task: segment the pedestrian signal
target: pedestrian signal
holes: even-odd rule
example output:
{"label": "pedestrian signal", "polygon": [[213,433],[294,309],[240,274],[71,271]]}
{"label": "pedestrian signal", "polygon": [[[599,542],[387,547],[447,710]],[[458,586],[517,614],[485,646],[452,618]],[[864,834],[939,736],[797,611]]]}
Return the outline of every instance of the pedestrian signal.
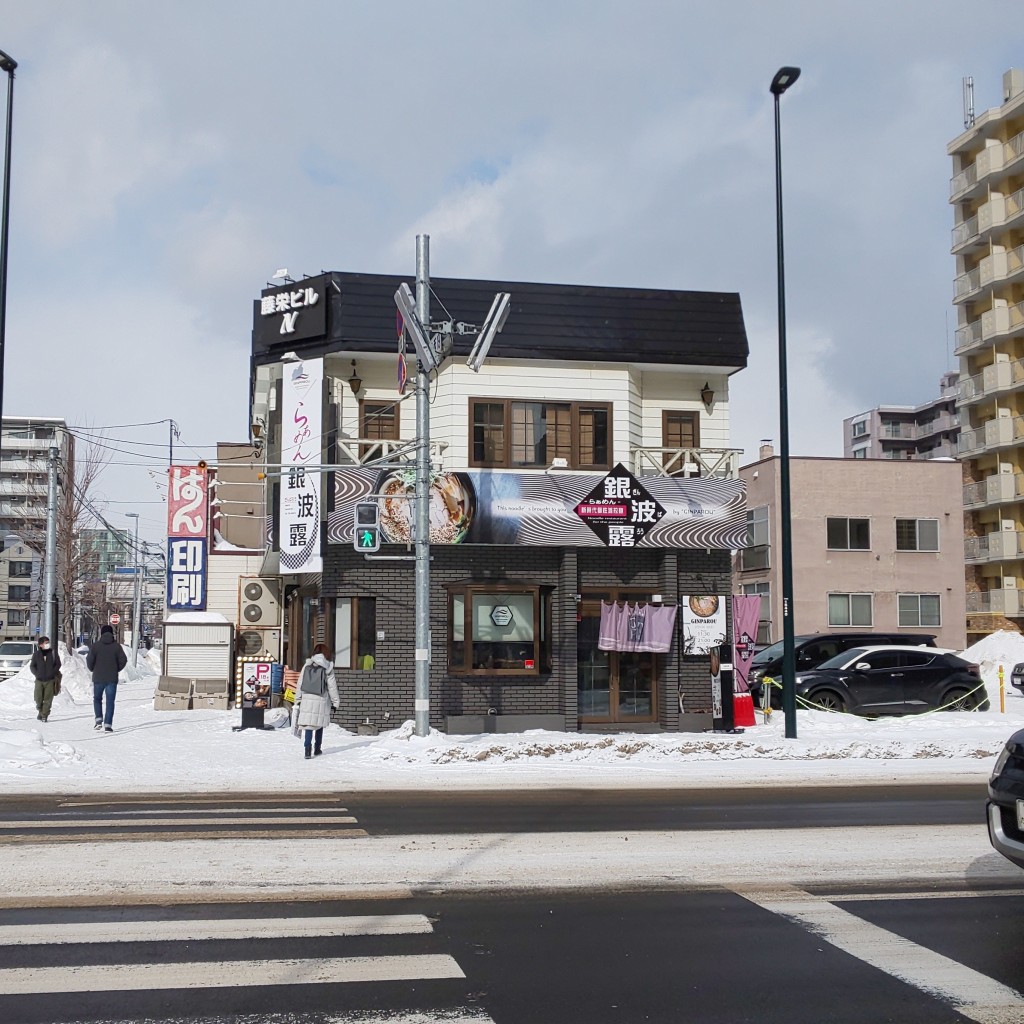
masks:
{"label": "pedestrian signal", "polygon": [[381,541],[380,530],[380,509],[376,502],[357,502],[355,506],[353,544],[355,551],[368,552],[375,552],[379,550]]}

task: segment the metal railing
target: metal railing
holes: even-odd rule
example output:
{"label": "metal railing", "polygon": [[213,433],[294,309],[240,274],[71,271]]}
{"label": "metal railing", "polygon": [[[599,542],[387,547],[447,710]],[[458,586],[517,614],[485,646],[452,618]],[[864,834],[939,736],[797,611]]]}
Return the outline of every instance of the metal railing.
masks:
{"label": "metal railing", "polygon": [[968,560],[979,560],[987,557],[989,549],[988,536],[982,536],[980,537],[967,537],[964,542],[965,548],[965,558]]}
{"label": "metal railing", "polygon": [[958,328],[955,333],[955,355],[981,344],[982,339],[982,322],[980,318]]}
{"label": "metal railing", "polygon": [[954,249],[974,238],[980,235],[979,224],[979,219],[977,215],[974,215],[957,225],[952,230],[952,248]]}
{"label": "metal railing", "polygon": [[631,447],[632,469],[635,476],[687,476],[718,479],[734,479],[738,477],[739,462],[743,449],[642,447]]}
{"label": "metal railing", "polygon": [[950,180],[950,197],[952,198],[964,191],[977,182],[977,164],[972,162],[968,167],[963,169]]}
{"label": "metal railing", "polygon": [[981,276],[980,267],[975,267],[970,271],[955,278],[954,301],[955,301],[977,290],[981,287]]}

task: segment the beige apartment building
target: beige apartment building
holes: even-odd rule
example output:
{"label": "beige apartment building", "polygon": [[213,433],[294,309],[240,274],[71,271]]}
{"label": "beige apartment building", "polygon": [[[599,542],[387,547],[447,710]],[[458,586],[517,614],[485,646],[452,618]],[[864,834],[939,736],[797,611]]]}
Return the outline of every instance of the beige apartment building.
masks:
{"label": "beige apartment building", "polygon": [[[964,537],[961,503],[961,466],[951,459],[910,460],[819,458],[790,458],[795,632],[801,634],[854,630],[934,632],[939,646],[960,650],[965,647]],[[781,589],[780,460],[766,444],[758,461],[739,469],[747,490],[748,546],[736,553],[734,587],[737,593],[762,595],[759,642],[773,642],[782,638]]]}
{"label": "beige apartment building", "polygon": [[1000,628],[1020,629],[1024,619],[1024,411],[1024,70],[1010,70],[1003,76],[1003,104],[968,120],[968,128],[948,145],[954,166],[949,198],[955,212],[951,248],[956,260],[954,299],[957,312],[956,354],[960,362],[959,406],[961,425],[959,453],[963,469],[963,499],[966,541],[967,636],[972,639]]}

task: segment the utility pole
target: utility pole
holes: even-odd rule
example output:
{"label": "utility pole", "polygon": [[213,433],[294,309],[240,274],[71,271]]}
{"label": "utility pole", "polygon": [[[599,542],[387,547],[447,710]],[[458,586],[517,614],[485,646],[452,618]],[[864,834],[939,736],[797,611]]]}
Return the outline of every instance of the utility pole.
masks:
{"label": "utility pole", "polygon": [[48,493],[44,575],[42,602],[43,602],[43,634],[50,638],[54,650],[56,650],[56,641],[53,630],[55,625],[54,600],[56,590],[55,571],[57,520],[57,477],[58,449],[54,446],[50,446],[48,456]]}
{"label": "utility pole", "polygon": [[[420,737],[428,736],[430,703],[429,693],[431,642],[429,613],[430,605],[430,551],[429,528],[430,446],[429,419],[429,368],[417,359],[416,407],[417,430],[415,536],[415,734]],[[430,341],[429,236],[424,234],[416,237],[416,314]]]}
{"label": "utility pole", "polygon": [[132,656],[131,663],[133,668],[137,667],[137,662],[141,624],[141,594],[139,542],[139,513],[125,513],[126,517],[135,518],[134,563],[134,593],[132,623]]}

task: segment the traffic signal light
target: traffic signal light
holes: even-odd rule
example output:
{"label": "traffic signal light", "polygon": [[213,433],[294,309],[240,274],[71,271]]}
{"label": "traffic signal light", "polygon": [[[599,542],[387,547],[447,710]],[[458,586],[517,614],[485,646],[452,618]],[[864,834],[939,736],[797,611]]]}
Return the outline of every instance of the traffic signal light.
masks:
{"label": "traffic signal light", "polygon": [[381,541],[380,528],[380,510],[378,504],[374,501],[356,502],[354,518],[353,546],[356,551],[367,552],[375,552],[379,550]]}

